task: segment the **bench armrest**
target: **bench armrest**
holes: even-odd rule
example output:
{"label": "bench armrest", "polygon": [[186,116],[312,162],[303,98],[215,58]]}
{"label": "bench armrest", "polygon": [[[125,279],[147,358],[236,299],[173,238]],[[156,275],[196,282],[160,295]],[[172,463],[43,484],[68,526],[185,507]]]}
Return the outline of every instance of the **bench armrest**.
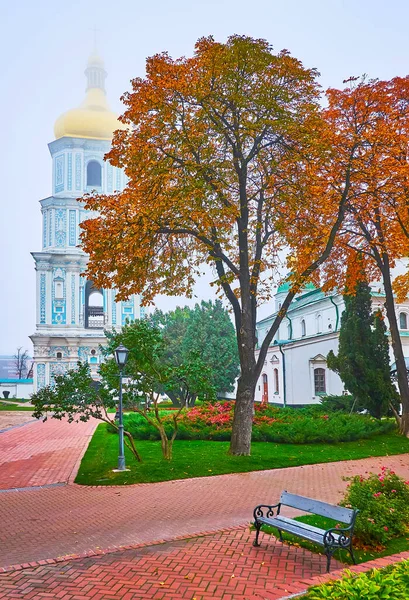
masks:
{"label": "bench armrest", "polygon": [[258,518],[263,517],[267,518],[274,517],[274,509],[277,509],[276,514],[279,514],[281,503],[279,503],[275,505],[260,505],[256,506],[253,513],[254,519],[257,522]]}
{"label": "bench armrest", "polygon": [[[351,545],[352,537],[353,523],[349,527],[345,528],[333,528],[326,530],[323,537],[323,541],[325,546],[347,548]],[[335,540],[334,533],[338,535],[338,540]]]}

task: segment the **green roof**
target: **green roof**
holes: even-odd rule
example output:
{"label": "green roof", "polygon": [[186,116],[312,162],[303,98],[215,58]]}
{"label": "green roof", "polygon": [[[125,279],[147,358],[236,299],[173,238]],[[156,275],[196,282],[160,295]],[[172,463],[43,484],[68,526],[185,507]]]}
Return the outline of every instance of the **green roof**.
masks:
{"label": "green roof", "polygon": [[[289,292],[291,288],[291,284],[288,280],[284,280],[280,285],[277,290],[277,293]],[[302,291],[310,291],[318,289],[316,287],[313,283],[310,282],[303,286]]]}

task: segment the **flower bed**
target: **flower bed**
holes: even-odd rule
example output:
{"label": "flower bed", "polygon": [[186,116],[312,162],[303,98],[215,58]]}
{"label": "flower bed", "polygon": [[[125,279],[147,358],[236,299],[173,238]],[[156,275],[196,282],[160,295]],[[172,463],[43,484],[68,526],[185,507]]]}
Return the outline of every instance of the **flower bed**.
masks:
{"label": "flower bed", "polygon": [[[367,415],[336,413],[326,414],[320,406],[302,409],[282,408],[256,404],[253,422],[252,441],[301,444],[310,443],[334,443],[342,441],[352,441],[369,438],[376,435],[392,431],[396,427],[393,420],[377,420]],[[194,407],[183,413],[179,421],[178,439],[195,440],[230,441],[234,402],[218,402],[213,404],[209,403]],[[135,439],[158,439],[157,431],[136,413],[125,416],[125,425]],[[169,430],[172,426],[172,415],[165,415],[163,420],[168,422]]]}
{"label": "flower bed", "polygon": [[358,474],[351,478],[342,504],[347,507],[352,506],[360,510],[356,523],[355,532],[356,540],[361,547],[380,547],[393,538],[409,534],[409,481],[405,481],[386,467],[382,467],[380,474],[370,473],[366,478]]}

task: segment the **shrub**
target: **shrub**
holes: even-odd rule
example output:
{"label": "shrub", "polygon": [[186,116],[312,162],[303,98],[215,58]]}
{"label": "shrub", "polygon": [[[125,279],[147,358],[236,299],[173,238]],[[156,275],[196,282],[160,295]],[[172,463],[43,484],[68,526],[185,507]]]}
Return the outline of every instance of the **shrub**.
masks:
{"label": "shrub", "polygon": [[370,473],[367,478],[357,475],[351,478],[341,505],[351,506],[360,510],[355,527],[355,534],[358,544],[364,546],[377,546],[382,545],[392,538],[405,535],[409,530],[409,481],[406,482],[386,467],[382,467],[380,474]]}
{"label": "shrub", "polygon": [[[342,441],[351,441],[368,438],[381,433],[389,432],[395,428],[394,420],[377,420],[367,415],[347,414],[337,412],[326,414],[321,407],[317,406],[302,409],[280,408],[256,404],[252,437],[253,441],[296,444],[315,443],[334,443]],[[186,440],[230,441],[234,402],[218,402],[214,404],[206,403],[187,410],[180,419],[177,438]],[[126,429],[131,432],[135,439],[159,439],[156,430],[137,415],[132,414],[125,417]],[[165,427],[171,426],[171,415],[164,417]]]}
{"label": "shrub", "polygon": [[364,406],[351,395],[343,394],[345,395],[330,395],[326,396],[321,399],[320,405],[324,410],[328,412],[339,411],[348,413],[353,412],[360,412],[364,410]]}
{"label": "shrub", "polygon": [[394,600],[406,600],[409,596],[409,561],[403,561],[397,564],[392,565],[380,570],[374,569],[365,573],[355,574],[348,570],[344,576],[340,579],[331,581],[322,585],[310,588],[310,589],[304,598],[310,600],[320,600],[324,599],[339,600],[360,600],[364,598],[367,600],[377,600],[381,599]]}

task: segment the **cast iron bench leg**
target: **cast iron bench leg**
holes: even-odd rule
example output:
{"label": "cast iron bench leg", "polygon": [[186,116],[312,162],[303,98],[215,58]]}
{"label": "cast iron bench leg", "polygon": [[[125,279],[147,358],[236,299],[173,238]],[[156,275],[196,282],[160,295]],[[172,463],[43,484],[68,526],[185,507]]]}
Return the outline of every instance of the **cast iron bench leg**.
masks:
{"label": "cast iron bench leg", "polygon": [[261,524],[260,524],[257,522],[255,522],[256,532],[256,537],[253,543],[253,546],[258,547],[260,546],[260,543],[258,541],[260,530]]}

